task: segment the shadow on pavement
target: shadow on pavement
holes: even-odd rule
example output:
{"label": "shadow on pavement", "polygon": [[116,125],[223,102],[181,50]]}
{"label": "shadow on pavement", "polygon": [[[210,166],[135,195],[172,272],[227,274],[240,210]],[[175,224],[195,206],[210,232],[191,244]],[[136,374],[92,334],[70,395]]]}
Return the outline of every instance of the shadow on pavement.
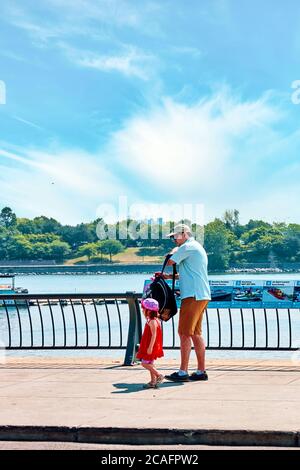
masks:
{"label": "shadow on pavement", "polygon": [[145,390],[143,387],[144,383],[116,383],[112,385],[118,390],[112,392],[110,393],[116,394],[120,394],[137,392],[150,390],[151,391],[155,391],[159,392],[160,389],[179,386],[181,386],[185,383],[179,382],[163,382],[160,386],[159,388],[153,388]]}

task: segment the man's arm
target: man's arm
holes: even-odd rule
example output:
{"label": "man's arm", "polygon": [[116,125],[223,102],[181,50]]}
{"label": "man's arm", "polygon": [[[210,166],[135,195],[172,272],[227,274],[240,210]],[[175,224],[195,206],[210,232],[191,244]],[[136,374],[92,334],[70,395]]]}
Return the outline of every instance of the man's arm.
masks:
{"label": "man's arm", "polygon": [[173,260],[169,259],[167,263],[167,266],[170,266],[176,264]]}
{"label": "man's arm", "polygon": [[[177,263],[171,259],[169,259],[166,265],[169,266],[175,265]],[[163,274],[163,278],[166,279],[171,279],[173,278],[173,274]],[[172,255],[177,252],[178,248],[179,247],[174,247],[169,253],[169,255]],[[155,272],[154,276],[161,276],[161,273],[159,272]],[[175,279],[179,279],[179,275],[178,272],[175,276]]]}
{"label": "man's arm", "polygon": [[[167,263],[167,266],[170,266],[176,264],[176,262],[175,262],[170,258]],[[178,247],[174,247],[169,253],[171,255],[172,255],[178,251]]]}

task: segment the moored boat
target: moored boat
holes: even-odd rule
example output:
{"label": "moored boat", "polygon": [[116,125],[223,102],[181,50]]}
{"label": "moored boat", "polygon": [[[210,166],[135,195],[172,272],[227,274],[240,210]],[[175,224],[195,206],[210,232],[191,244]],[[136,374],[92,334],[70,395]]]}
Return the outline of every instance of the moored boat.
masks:
{"label": "moored boat", "polygon": [[[16,295],[27,294],[29,290],[21,287],[16,287],[15,284],[15,275],[13,274],[5,275],[0,275],[0,295]],[[9,299],[5,299],[5,304],[3,300],[0,300],[0,307],[5,305],[7,306],[15,306],[16,304],[19,306],[26,305],[26,302],[23,300],[15,300],[11,299],[7,298]]]}

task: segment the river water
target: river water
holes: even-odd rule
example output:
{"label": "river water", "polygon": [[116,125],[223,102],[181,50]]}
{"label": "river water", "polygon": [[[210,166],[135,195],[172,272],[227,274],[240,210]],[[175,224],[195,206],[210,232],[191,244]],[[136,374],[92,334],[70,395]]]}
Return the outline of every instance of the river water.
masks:
{"label": "river water", "polygon": [[[46,293],[95,293],[99,294],[104,293],[123,293],[130,291],[142,292],[145,279],[149,279],[151,275],[139,274],[129,274],[69,275],[63,274],[61,275],[21,275],[16,277],[16,286],[26,288],[31,294]],[[87,351],[81,350],[63,351],[59,350],[55,351],[44,350],[30,351],[6,351],[6,355],[15,357],[34,356],[44,356],[93,357],[98,357],[123,358],[125,352],[122,350],[117,351],[113,350],[93,350]],[[273,351],[231,351],[207,350],[207,358],[235,358],[251,359],[255,358],[260,359],[273,359],[278,358],[287,359],[291,359],[291,365],[295,357],[295,352]],[[278,274],[261,274],[213,275],[209,276],[211,280],[235,280],[242,279],[279,280],[283,279],[288,280],[300,280],[300,273],[282,273]],[[171,351],[167,350],[164,355],[168,358],[179,358],[179,351],[173,350]],[[212,330],[217,330],[217,318],[214,319],[215,312],[211,312]],[[125,319],[124,341],[126,343],[128,323]],[[286,322],[286,314],[282,311],[282,321]],[[167,340],[169,326],[165,328],[166,340]],[[259,318],[260,313],[257,318],[259,326],[259,321],[263,322],[263,317]],[[0,314],[0,321],[2,316],[4,326],[4,315],[2,311]],[[128,319],[128,313],[124,311],[124,318]],[[252,340],[249,328],[249,345]],[[116,321],[115,326],[115,330],[117,333],[118,325]],[[247,323],[245,330],[247,343]],[[295,335],[299,336],[299,331],[297,330]],[[179,345],[178,337],[175,344]],[[300,315],[300,311],[294,315]],[[274,332],[276,327],[274,320]],[[249,326],[251,319],[249,315]],[[121,307],[127,309],[125,305]],[[114,325],[112,321],[112,329]]]}
{"label": "river water", "polygon": [[[145,279],[151,278],[145,274],[126,274],[72,275],[61,274],[63,275],[21,275],[16,277],[16,286],[27,288],[30,293],[123,293],[127,291],[131,291],[142,292]],[[212,275],[208,277],[212,280],[221,280],[258,279],[265,280],[263,279],[278,280],[282,279],[291,280],[300,280],[300,273],[282,273],[278,274],[240,274]]]}

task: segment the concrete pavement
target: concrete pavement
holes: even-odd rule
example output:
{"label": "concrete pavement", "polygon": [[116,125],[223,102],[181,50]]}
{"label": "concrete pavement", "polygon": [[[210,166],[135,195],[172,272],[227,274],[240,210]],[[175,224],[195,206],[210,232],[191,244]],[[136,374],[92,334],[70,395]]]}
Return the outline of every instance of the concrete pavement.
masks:
{"label": "concrete pavement", "polygon": [[262,447],[254,446],[250,447],[240,446],[232,446],[186,445],[168,445],[164,446],[154,445],[149,446],[141,445],[137,446],[120,444],[116,445],[106,444],[90,444],[75,442],[45,442],[7,441],[0,441],[0,451],[7,450],[56,450],[60,451],[64,450],[69,451],[87,450],[104,451],[133,451],[138,450],[145,451],[147,450],[163,452],[170,451],[181,452],[184,450],[202,452],[200,451],[225,450],[267,450],[271,451],[278,450],[287,450],[289,451],[300,450],[300,448],[290,447]]}
{"label": "concrete pavement", "polygon": [[[44,440],[48,441],[143,445],[165,444],[271,446],[300,447],[300,369],[291,362],[283,361],[208,361],[207,368],[210,379],[206,382],[173,383],[165,381],[159,389],[142,390],[142,384],[148,381],[148,374],[141,366],[121,367],[121,361],[87,359],[8,358],[5,364],[0,364],[0,440]],[[156,364],[164,375],[176,369],[177,361],[163,360]]]}

